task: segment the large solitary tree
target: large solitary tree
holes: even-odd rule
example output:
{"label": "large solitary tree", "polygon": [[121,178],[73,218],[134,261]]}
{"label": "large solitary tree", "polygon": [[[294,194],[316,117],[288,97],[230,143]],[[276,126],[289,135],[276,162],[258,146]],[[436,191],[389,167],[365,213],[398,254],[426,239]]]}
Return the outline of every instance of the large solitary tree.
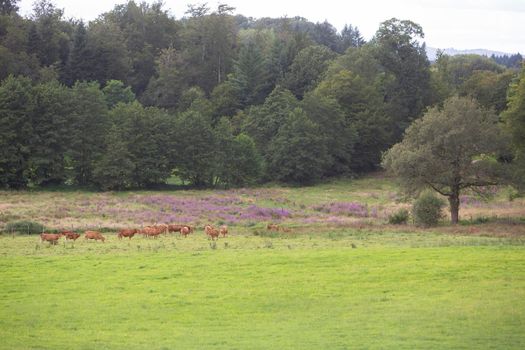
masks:
{"label": "large solitary tree", "polygon": [[417,120],[407,129],[403,140],[387,151],[383,158],[383,166],[397,176],[405,188],[410,191],[416,191],[429,187],[448,198],[451,214],[451,223],[457,223],[459,218],[460,192],[468,188],[477,189],[486,186],[498,184],[502,176],[503,165],[497,161],[497,155],[504,146],[505,142],[498,124],[498,118],[493,111],[481,108],[476,101],[469,98],[451,97],[445,101],[442,108],[436,107],[429,110],[422,118]]}

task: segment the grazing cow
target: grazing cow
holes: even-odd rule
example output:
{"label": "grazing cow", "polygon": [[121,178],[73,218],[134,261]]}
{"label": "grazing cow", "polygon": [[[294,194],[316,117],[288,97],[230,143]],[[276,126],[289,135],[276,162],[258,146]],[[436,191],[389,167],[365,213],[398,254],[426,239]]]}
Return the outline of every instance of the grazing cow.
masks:
{"label": "grazing cow", "polygon": [[210,235],[210,233],[214,228],[214,227],[210,225],[206,225],[204,229],[205,233],[208,235]]}
{"label": "grazing cow", "polygon": [[66,240],[74,240],[74,241],[80,237],[80,234],[76,233],[72,231],[64,231],[60,234],[64,236],[65,236]]}
{"label": "grazing cow", "polygon": [[184,236],[185,238],[189,233],[190,235],[190,228],[187,226],[183,226],[180,231],[180,234]]}
{"label": "grazing cow", "polygon": [[152,237],[157,238],[162,232],[161,230],[155,227],[147,226],[142,231],[143,234],[147,237]]}
{"label": "grazing cow", "polygon": [[218,239],[219,237],[219,230],[215,229],[213,226],[209,225],[205,226],[205,233],[213,240]]}
{"label": "grazing cow", "polygon": [[161,233],[167,234],[169,232],[169,228],[168,225],[162,224],[158,225],[153,226]]}
{"label": "grazing cow", "polygon": [[128,237],[131,241],[131,238],[139,231],[136,229],[123,229],[119,231],[118,236],[119,239],[122,239],[122,237]]}
{"label": "grazing cow", "polygon": [[182,227],[181,225],[169,224],[168,227],[168,232],[180,232],[180,231]]}
{"label": "grazing cow", "polygon": [[100,232],[94,231],[85,231],[85,238],[86,240],[90,239],[97,240],[95,241],[100,240],[104,243],[105,242],[105,238]]}
{"label": "grazing cow", "polygon": [[46,242],[50,242],[50,244],[55,245],[59,242],[58,241],[62,235],[63,234],[57,234],[43,233],[40,235],[41,241],[41,242],[48,241]]}
{"label": "grazing cow", "polygon": [[228,226],[224,225],[222,225],[219,230],[220,234],[225,238],[228,233]]}

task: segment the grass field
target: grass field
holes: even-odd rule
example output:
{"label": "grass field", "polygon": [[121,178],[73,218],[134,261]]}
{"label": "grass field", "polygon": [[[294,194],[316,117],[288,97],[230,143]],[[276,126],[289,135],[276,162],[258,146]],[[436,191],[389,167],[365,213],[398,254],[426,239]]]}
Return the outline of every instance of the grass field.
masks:
{"label": "grass field", "polygon": [[[227,222],[230,226],[231,236],[213,243],[199,230],[185,239],[174,235],[153,239],[141,237],[119,241],[113,232],[106,232],[107,242],[61,242],[55,246],[39,243],[37,236],[0,234],[0,349],[410,349],[525,349],[525,229],[523,200],[508,202],[503,194],[497,194],[488,203],[472,198],[465,200],[464,210],[475,218],[488,217],[488,223],[452,226],[444,225],[433,229],[385,225],[388,212],[409,204],[399,200],[395,185],[386,179],[369,178],[350,182],[341,181],[308,188],[270,188],[213,192],[205,191],[110,193],[0,192],[0,221],[5,225],[9,220],[28,219],[43,222],[50,228],[75,227],[111,228],[152,223],[172,216],[198,224]],[[290,228],[290,232],[268,232],[264,226],[271,221]],[[102,216],[105,210],[115,209],[110,215]],[[332,203],[353,203],[345,206]]]}

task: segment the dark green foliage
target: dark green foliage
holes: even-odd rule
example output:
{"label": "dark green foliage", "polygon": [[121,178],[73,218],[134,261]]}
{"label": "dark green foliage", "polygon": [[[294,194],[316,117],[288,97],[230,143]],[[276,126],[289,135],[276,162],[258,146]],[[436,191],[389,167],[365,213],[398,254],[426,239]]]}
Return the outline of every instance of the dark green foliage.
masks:
{"label": "dark green foliage", "polygon": [[403,208],[392,214],[388,217],[388,220],[389,224],[399,225],[403,224],[407,224],[410,215],[408,210]]}
{"label": "dark green foliage", "polygon": [[3,15],[9,15],[18,11],[18,7],[17,4],[20,0],[1,0],[0,3],[0,14]]}
{"label": "dark green foliage", "polygon": [[525,192],[525,65],[524,65],[518,78],[510,86],[508,97],[508,108],[503,114],[503,118],[505,122],[507,131],[510,135],[512,144],[513,144],[514,158],[512,166],[512,181],[521,193]]}
{"label": "dark green foliage", "polygon": [[174,110],[179,106],[179,100],[182,94],[183,89],[185,86],[181,73],[178,67],[178,55],[174,48],[170,47],[161,51],[160,55],[157,60],[157,76],[152,77],[142,97],[142,101],[147,105],[154,106]]}
{"label": "dark green foliage", "polygon": [[414,217],[415,222],[419,225],[428,227],[437,225],[442,218],[444,217],[443,213],[443,209],[445,205],[445,201],[439,198],[429,191],[424,191],[418,198],[414,203],[412,209],[412,214]]}
{"label": "dark green foliage", "polygon": [[228,183],[234,186],[241,186],[254,184],[260,177],[262,173],[262,159],[257,150],[255,143],[252,138],[245,134],[239,134],[233,139],[232,146],[232,154],[229,162],[225,164],[225,168],[228,169]]}
{"label": "dark green foliage", "polygon": [[419,43],[418,38],[425,38],[422,28],[414,22],[393,18],[382,23],[374,38],[375,44],[375,54],[378,60],[386,71],[393,75],[394,79],[383,83],[386,94],[386,113],[393,122],[392,129],[392,141],[397,142],[411,122],[420,116],[430,100],[430,64],[426,55],[425,46]]}
{"label": "dark green foliage", "polygon": [[497,73],[503,73],[504,68],[485,56],[473,55],[457,55],[448,58],[447,68],[447,72],[446,72],[449,82],[455,86],[458,86],[465,82],[475,71],[489,71]]}
{"label": "dark green foliage", "polygon": [[329,49],[333,52],[337,51],[339,48],[339,38],[335,27],[325,20],[324,22],[315,24],[312,31],[310,33],[310,37],[317,43],[324,46]]}
{"label": "dark green foliage", "polygon": [[[91,23],[88,32],[88,39],[85,50],[81,51],[80,64],[80,74],[86,74],[78,77],[73,76],[71,80],[80,79],[90,81],[96,81],[101,85],[105,85],[108,80],[119,80],[129,84],[132,66],[130,64],[125,44],[124,33],[119,29],[117,25],[109,21],[96,21]],[[153,61],[151,66],[153,67]]]}
{"label": "dark green foliage", "polygon": [[341,37],[338,48],[338,53],[344,53],[348,48],[353,47],[359,47],[363,46],[366,42],[362,37],[360,32],[358,28],[351,25],[345,25],[341,32]]}
{"label": "dark green foliage", "polygon": [[412,192],[429,187],[449,199],[452,224],[459,221],[460,192],[468,188],[481,188],[502,182],[508,166],[494,157],[505,150],[507,142],[497,123],[498,118],[493,111],[481,108],[477,102],[469,98],[452,97],[446,100],[442,108],[435,107],[426,112],[423,118],[418,119],[407,129],[403,141],[393,146],[383,157],[383,166],[397,176],[407,191]]}
{"label": "dark green foliage", "polygon": [[[346,126],[358,134],[353,146],[351,169],[357,172],[369,171],[375,169],[380,161],[381,152],[388,147],[392,122],[385,114],[384,107],[379,88],[370,84],[365,76],[359,75],[344,69],[332,73],[317,87],[316,93],[334,99],[340,106],[344,114]],[[346,65],[344,61],[335,64]]]}
{"label": "dark green foliage", "polygon": [[485,108],[493,108],[499,114],[507,107],[507,90],[514,76],[512,72],[497,73],[485,70],[483,71],[475,71],[459,88],[459,95],[468,95],[474,98]]}
{"label": "dark green foliage", "polygon": [[177,161],[176,173],[184,180],[189,182],[196,186],[207,186],[213,185],[215,170],[217,166],[216,157],[216,137],[214,131],[211,126],[210,118],[196,111],[189,111],[180,115],[177,120],[174,134],[175,136],[177,153],[176,157]]}
{"label": "dark green foliage", "polygon": [[46,229],[42,224],[30,221],[17,221],[13,222],[8,222],[4,230],[4,231],[10,233],[33,234],[40,234],[46,230]]}
{"label": "dark green foliage", "polygon": [[121,103],[130,103],[135,100],[135,96],[130,87],[126,87],[121,81],[115,80],[111,80],[106,83],[106,86],[102,89],[102,93],[103,92],[109,109],[113,108],[116,104]]}
{"label": "dark green foliage", "polygon": [[255,43],[251,42],[242,47],[239,53],[239,57],[234,66],[234,71],[231,79],[233,85],[238,92],[243,106],[254,105],[262,103],[271,88],[268,83],[268,74],[264,57]]}
{"label": "dark green foliage", "polygon": [[302,99],[304,93],[310,90],[318,84],[327,68],[331,60],[335,58],[335,53],[322,46],[309,46],[298,53],[293,62],[283,84],[287,88],[294,93],[296,97]]}
{"label": "dark green foliage", "polygon": [[319,126],[319,136],[322,136],[326,142],[327,151],[329,155],[328,162],[323,172],[323,176],[334,176],[348,174],[353,165],[354,147],[357,139],[357,135],[354,124],[348,122],[345,117],[344,112],[336,100],[322,95],[318,93],[313,92],[306,95],[301,104],[301,106],[311,120]]}
{"label": "dark green foliage", "polygon": [[[112,188],[147,187],[163,183],[175,171],[186,182],[201,186],[240,186],[264,179],[308,183],[321,178],[376,170],[383,152],[400,139],[406,127],[430,105],[440,105],[451,95],[472,96],[483,106],[502,113],[506,106],[506,90],[515,73],[489,59],[476,56],[449,57],[440,53],[433,67],[426,59],[422,28],[414,22],[393,19],[383,22],[372,41],[365,43],[357,27],[348,24],[340,33],[327,21],[314,23],[300,17],[254,19],[232,14],[234,8],[220,3],[215,10],[205,4],[190,6],[185,18],[175,19],[159,0],[153,3],[126,1],[87,24],[64,18],[63,10],[47,0],[38,0],[30,18],[17,15],[17,1],[0,1],[0,79],[7,79],[0,88],[0,188],[14,188],[60,184],[76,184]],[[516,148],[494,157],[522,169],[523,158]],[[504,118],[517,140],[521,130],[512,107]],[[518,56],[496,59],[515,66]],[[290,119],[291,114],[307,123],[302,128]],[[297,153],[285,152],[287,145],[297,149]],[[516,170],[514,177],[519,178],[523,172]]]}
{"label": "dark green foliage", "polygon": [[81,22],[76,26],[73,38],[72,48],[69,59],[66,66],[66,82],[70,85],[74,84],[75,81],[82,80],[88,80],[93,78],[92,71],[94,67],[92,67],[93,62],[91,61],[92,55],[88,46],[87,31],[83,22]]}
{"label": "dark green foliage", "polygon": [[231,80],[228,81],[216,86],[212,92],[210,100],[213,108],[214,119],[217,119],[223,116],[233,116],[240,110],[241,106],[241,100],[239,95],[239,91],[235,87]]}
{"label": "dark green foliage", "polygon": [[[145,108],[137,102],[129,104],[118,104],[110,113],[110,119],[117,128],[116,135],[110,137],[117,146],[117,150],[111,150],[111,144],[107,146],[106,156],[102,160],[108,164],[113,159],[120,157],[126,162],[122,177],[131,175],[123,183],[130,186],[144,187],[164,183],[171,174],[175,139],[173,135],[174,128],[170,116],[163,111],[156,108]],[[107,152],[117,153],[109,156]],[[129,166],[130,161],[134,166]]]}
{"label": "dark green foliage", "polygon": [[31,114],[31,118],[33,126],[33,135],[30,139],[30,145],[31,153],[29,161],[29,171],[28,176],[32,183],[38,185],[53,185],[60,184],[66,181],[67,177],[65,166],[66,166],[66,155],[71,143],[71,114],[73,109],[71,91],[56,81],[38,85],[34,88],[35,106]]}
{"label": "dark green foliage", "polygon": [[223,82],[226,78],[228,74],[232,72],[232,68],[234,57],[234,48],[236,44],[237,32],[233,16],[230,15],[232,8],[219,5],[217,11],[208,14],[209,9],[204,6],[202,11],[190,12],[191,16],[184,21],[184,27],[181,33],[181,39],[182,45],[186,48],[183,53],[182,61],[185,67],[184,72],[185,79],[189,86],[198,86],[208,94],[212,91],[215,86]]}
{"label": "dark green foliage", "polygon": [[228,120],[222,119],[215,129],[216,140],[217,144],[215,169],[216,182],[229,186],[244,186],[254,184],[260,177],[262,173],[262,159],[257,150],[255,143],[252,138],[245,134],[240,134],[234,138]]}
{"label": "dark green foliage", "polygon": [[33,88],[30,79],[21,77],[17,78],[10,76],[0,86],[0,187],[5,188],[21,188],[27,186],[29,179],[28,175],[29,160],[31,153],[30,143],[33,136],[33,126],[31,120],[31,114],[35,104]]}
{"label": "dark green foliage", "polygon": [[274,90],[268,97],[262,106],[252,107],[243,127],[244,131],[254,139],[261,155],[266,156],[268,152],[267,148],[272,139],[277,133],[280,127],[285,121],[291,111],[295,108],[299,106],[299,103],[290,91],[278,86]]}
{"label": "dark green foliage", "polygon": [[81,185],[87,185],[91,183],[94,163],[99,160],[105,149],[105,134],[109,126],[109,121],[107,115],[107,107],[105,98],[97,83],[77,82],[72,89],[72,103],[73,107],[71,115],[71,143],[69,151],[69,156],[74,172],[74,181]]}
{"label": "dark green foliage", "polygon": [[493,53],[490,58],[498,64],[504,66],[508,68],[517,68],[517,69],[521,68],[521,66],[523,62],[523,57],[520,53],[516,53],[518,54],[509,55],[495,56]]}
{"label": "dark green foliage", "polygon": [[70,50],[70,45],[73,29],[72,23],[63,20],[63,10],[58,8],[51,2],[47,0],[41,0],[33,3],[33,12],[32,19],[35,26],[35,37],[29,36],[29,43],[33,53],[38,59],[43,67],[53,66],[56,70],[61,72],[65,70],[69,58]]}
{"label": "dark green foliage", "polygon": [[106,140],[107,149],[103,156],[95,163],[95,167],[93,173],[93,180],[96,185],[103,190],[122,190],[130,187],[133,183],[133,174],[135,167],[132,161],[132,154],[127,150],[128,146],[127,141],[117,127],[113,125],[108,134]]}
{"label": "dark green foliage", "polygon": [[289,113],[282,126],[280,127],[276,137],[270,142],[267,163],[266,176],[271,179],[294,184],[310,184],[315,182],[321,178],[325,171],[326,164],[329,164],[329,155],[327,150],[325,137],[321,135],[319,126],[310,120],[302,109],[297,108]]}
{"label": "dark green foliage", "polygon": [[524,65],[518,78],[512,84],[509,91],[508,100],[508,109],[505,111],[504,116],[506,123],[511,134],[513,143],[517,151],[523,156],[525,156],[525,65]]}

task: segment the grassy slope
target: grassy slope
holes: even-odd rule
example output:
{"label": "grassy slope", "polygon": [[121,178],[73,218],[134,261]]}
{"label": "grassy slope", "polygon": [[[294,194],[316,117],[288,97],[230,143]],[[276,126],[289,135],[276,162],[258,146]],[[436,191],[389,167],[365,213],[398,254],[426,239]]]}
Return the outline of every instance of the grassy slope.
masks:
{"label": "grassy slope", "polygon": [[[150,241],[140,237],[119,242],[112,233],[106,243],[82,242],[52,246],[38,243],[38,237],[0,235],[0,349],[200,349],[204,348],[231,349],[350,349],[492,349],[525,349],[525,249],[522,226],[498,226],[495,237],[483,226],[421,230],[411,227],[399,228],[377,225],[373,227],[299,226],[290,234],[268,234],[261,225],[230,227],[233,236],[219,242],[213,251],[201,231],[185,239],[172,236]],[[368,178],[350,182],[339,181],[308,188],[276,188],[278,195],[290,201],[285,204],[298,208],[333,201],[357,201],[373,205],[390,205],[397,189],[389,180]],[[98,195],[87,193],[2,193],[0,197],[4,203],[15,203],[8,214],[31,218],[35,215],[44,215],[55,200],[76,201]],[[183,195],[205,196],[213,192],[182,191]],[[259,203],[270,206],[282,203],[253,197]],[[520,203],[513,203],[517,213],[524,213]]]}
{"label": "grassy slope", "polygon": [[400,247],[300,249],[280,249],[192,251],[131,252],[127,255],[91,254],[65,256],[11,256],[0,259],[2,278],[0,293],[0,348],[69,349],[157,349],[222,348],[226,349],[317,348],[475,349],[490,348],[520,349],[525,346],[525,251],[522,247],[487,246],[477,247],[404,248]]}

